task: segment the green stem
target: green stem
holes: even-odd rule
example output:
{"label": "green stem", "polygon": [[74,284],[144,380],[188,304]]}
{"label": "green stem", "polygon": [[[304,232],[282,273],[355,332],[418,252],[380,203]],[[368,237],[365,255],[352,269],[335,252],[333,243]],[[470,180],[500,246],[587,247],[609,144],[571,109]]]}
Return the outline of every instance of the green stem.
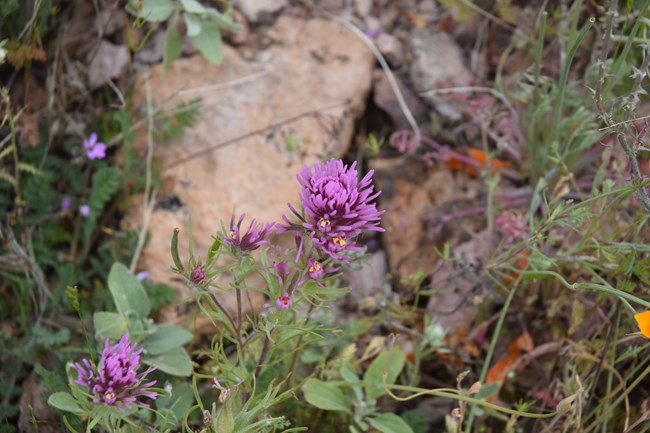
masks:
{"label": "green stem", "polygon": [[[514,296],[519,283],[519,279],[510,291],[503,307],[495,328],[494,334],[491,341],[481,372],[479,380],[483,384],[490,366],[491,361],[494,355],[495,348],[500,335],[507,312]],[[477,405],[473,404],[470,409],[467,421],[465,427],[465,432],[470,433],[471,431]],[[503,286],[498,280],[492,278],[491,274],[488,274],[498,285]]]}
{"label": "green stem", "polygon": [[[582,41],[596,20],[592,17],[585,23],[574,42],[571,46],[565,60],[558,85],[558,95],[554,105],[551,129],[553,133],[553,141],[559,143],[560,134],[559,121],[562,112],[566,90],[569,71],[574,57]],[[564,152],[561,149],[560,153],[564,156]]]}
{"label": "green stem", "polygon": [[650,302],[637,297],[633,295],[603,284],[587,283],[575,283],[571,284],[566,281],[562,276],[557,273],[552,271],[537,270],[535,271],[522,271],[522,275],[534,276],[537,275],[547,275],[555,277],[559,281],[566,287],[572,290],[577,290],[581,289],[594,290],[617,296],[632,313],[636,315],[636,310],[626,301],[631,301],[650,309]]}
{"label": "green stem", "polygon": [[[478,399],[461,394],[453,393],[448,391],[430,390],[421,388],[402,385],[385,385],[385,389],[390,396],[400,401],[410,400],[425,395],[429,395],[447,398],[468,403],[488,409],[504,413],[521,417],[542,419],[556,416],[557,412],[542,414],[531,413],[507,408]],[[414,392],[409,397],[401,398],[392,393],[391,389],[403,391]]]}

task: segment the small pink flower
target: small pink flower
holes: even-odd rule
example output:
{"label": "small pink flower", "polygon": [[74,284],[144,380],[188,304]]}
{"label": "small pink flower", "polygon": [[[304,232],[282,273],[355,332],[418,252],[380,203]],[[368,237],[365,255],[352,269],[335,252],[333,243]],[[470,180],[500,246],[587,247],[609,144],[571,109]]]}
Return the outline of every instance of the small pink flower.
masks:
{"label": "small pink flower", "polygon": [[97,134],[94,132],[86,139],[84,139],[83,144],[87,156],[89,160],[100,159],[104,159],[106,155],[106,149],[107,147],[105,143],[99,142]]}
{"label": "small pink flower", "polygon": [[284,310],[286,310],[291,307],[293,303],[291,298],[289,294],[285,292],[281,295],[280,295],[276,301],[276,305],[279,309]]}
{"label": "small pink flower", "polygon": [[308,275],[313,279],[319,279],[324,273],[324,271],[322,265],[317,261],[309,258],[308,263]]}

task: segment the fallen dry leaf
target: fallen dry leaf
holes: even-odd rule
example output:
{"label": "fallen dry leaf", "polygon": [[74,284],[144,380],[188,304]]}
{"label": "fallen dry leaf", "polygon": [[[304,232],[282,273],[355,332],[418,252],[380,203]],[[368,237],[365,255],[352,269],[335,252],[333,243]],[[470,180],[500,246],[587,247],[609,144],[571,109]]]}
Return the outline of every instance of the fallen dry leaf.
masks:
{"label": "fallen dry leaf", "polygon": [[[518,337],[509,343],[508,348],[508,355],[495,363],[488,371],[485,384],[488,385],[497,382],[502,386],[508,374],[511,370],[512,365],[518,360],[522,352],[530,352],[534,347],[534,343],[529,333],[525,331]],[[493,402],[497,400],[498,396],[498,392],[488,399],[488,401]]]}
{"label": "fallen dry leaf", "polygon": [[[449,168],[455,171],[459,171],[465,169],[466,173],[471,177],[475,177],[481,169],[487,165],[487,154],[483,149],[475,148],[469,148],[467,151],[467,155],[473,160],[479,164],[479,168],[478,169],[471,165],[457,159],[452,156],[447,162]],[[492,172],[507,169],[511,166],[506,162],[496,158],[492,158],[490,164],[492,168]]]}

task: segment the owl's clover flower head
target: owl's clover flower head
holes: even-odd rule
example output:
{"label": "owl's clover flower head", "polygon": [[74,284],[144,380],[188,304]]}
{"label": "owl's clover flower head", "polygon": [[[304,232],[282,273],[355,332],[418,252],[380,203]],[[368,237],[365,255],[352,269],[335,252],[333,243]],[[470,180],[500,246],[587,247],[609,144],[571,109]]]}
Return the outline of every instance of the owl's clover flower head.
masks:
{"label": "owl's clover flower head", "polygon": [[77,379],[75,383],[89,388],[93,397],[93,402],[117,407],[121,412],[134,406],[148,407],[149,405],[138,400],[142,397],[146,397],[155,400],[158,393],[150,389],[156,382],[155,380],[143,383],[146,375],[156,369],[154,367],[138,374],[140,367],[140,354],[143,348],[137,348],[137,344],[131,344],[126,333],[115,345],[111,346],[109,340],[106,341],[98,368],[87,359],[83,359],[81,363],[74,363],[77,370]]}
{"label": "owl's clover flower head", "polygon": [[[372,201],[380,195],[381,191],[374,192],[372,181],[372,169],[359,181],[355,162],[348,167],[340,160],[331,160],[324,163],[318,163],[311,167],[303,166],[302,171],[296,176],[301,186],[300,199],[304,215],[299,214],[295,209],[289,207],[301,220],[301,227],[307,230],[314,246],[332,258],[340,260],[348,259],[347,252],[360,250],[353,239],[364,230],[383,232],[385,230],[379,226],[381,215],[385,212],[378,210]],[[284,231],[297,231],[285,215]]]}

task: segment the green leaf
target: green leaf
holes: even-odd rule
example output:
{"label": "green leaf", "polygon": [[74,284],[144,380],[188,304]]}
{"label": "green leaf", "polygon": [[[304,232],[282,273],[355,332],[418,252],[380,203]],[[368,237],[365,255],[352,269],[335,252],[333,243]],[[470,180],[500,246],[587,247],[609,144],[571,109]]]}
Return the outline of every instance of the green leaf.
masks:
{"label": "green leaf", "polygon": [[200,34],[202,27],[201,20],[193,14],[188,13],[184,13],[183,16],[186,24],[187,30],[187,36],[195,36]]}
{"label": "green leaf", "polygon": [[201,31],[197,36],[190,36],[190,38],[195,47],[211,62],[216,65],[222,61],[223,57],[223,46],[219,27],[214,21],[208,21],[203,23]]}
{"label": "green leaf", "polygon": [[226,400],[224,405],[219,413],[217,421],[217,427],[216,431],[220,433],[232,433],[234,428],[235,414],[234,402],[234,398],[231,397]]}
{"label": "green leaf", "polygon": [[88,202],[90,209],[90,215],[83,221],[83,236],[84,242],[88,242],[96,224],[97,219],[106,205],[117,191],[119,184],[119,171],[114,167],[102,167],[92,176],[91,190]]}
{"label": "green leaf", "polygon": [[141,284],[136,278],[123,264],[116,262],[111,268],[108,279],[108,286],[111,293],[118,312],[128,317],[129,312],[133,312],[141,319],[147,318],[151,310],[150,302],[144,289]]}
{"label": "green leaf", "polygon": [[199,14],[203,14],[206,12],[206,8],[202,5],[196,0],[181,0],[181,4],[184,10],[191,13]]}
{"label": "green leaf", "polygon": [[206,15],[220,27],[226,29],[230,31],[237,32],[241,29],[240,25],[234,22],[231,17],[223,14],[214,8],[206,9]]}
{"label": "green leaf", "polygon": [[382,413],[368,419],[371,425],[376,429],[384,433],[413,433],[412,428],[400,417],[392,413]]}
{"label": "green leaf", "polygon": [[192,362],[184,348],[178,347],[167,352],[154,356],[149,356],[143,360],[145,362],[151,364],[157,367],[162,371],[175,376],[189,376],[192,372]]}
{"label": "green leaf", "polygon": [[138,1],[131,0],[130,2],[137,11],[138,4],[141,4],[140,16],[147,21],[152,22],[161,22],[167,20],[174,10],[174,5],[171,0],[136,0]]}
{"label": "green leaf", "polygon": [[147,354],[152,355],[158,355],[164,353],[181,346],[192,340],[192,334],[184,329],[171,324],[162,324],[157,326],[156,332],[152,335],[144,339],[141,343]]}
{"label": "green leaf", "polygon": [[[388,351],[383,351],[372,363],[364,375],[364,381],[366,388],[366,396],[368,400],[374,400],[381,396],[385,393],[384,384],[388,385],[392,385],[396,380],[403,368],[406,358],[404,351],[397,347],[395,347]],[[384,374],[386,377],[384,381]]]}
{"label": "green leaf", "polygon": [[416,408],[403,412],[400,416],[412,429],[414,433],[426,433],[430,430],[430,426],[426,412],[420,408]]}
{"label": "green leaf", "polygon": [[175,60],[179,58],[182,52],[183,41],[178,31],[177,25],[170,25],[167,30],[165,36],[165,40],[163,62],[163,68],[165,73],[168,71],[171,65]]}
{"label": "green leaf", "polygon": [[328,410],[342,411],[350,413],[351,402],[348,397],[344,394],[340,388],[330,383],[328,383],[312,378],[307,381],[304,386],[304,392],[307,402],[316,407],[321,409]]}
{"label": "green leaf", "polygon": [[480,399],[485,399],[494,395],[499,391],[501,385],[499,382],[495,382],[488,385],[482,385],[477,393],[476,392],[475,398]]}
{"label": "green leaf", "polygon": [[128,324],[126,317],[121,314],[109,312],[95,312],[93,316],[93,321],[96,337],[102,337],[112,339],[120,339],[127,330]]}
{"label": "green leaf", "polygon": [[51,406],[61,410],[77,414],[83,414],[84,412],[72,395],[66,392],[58,392],[51,395],[48,399],[48,404]]}

